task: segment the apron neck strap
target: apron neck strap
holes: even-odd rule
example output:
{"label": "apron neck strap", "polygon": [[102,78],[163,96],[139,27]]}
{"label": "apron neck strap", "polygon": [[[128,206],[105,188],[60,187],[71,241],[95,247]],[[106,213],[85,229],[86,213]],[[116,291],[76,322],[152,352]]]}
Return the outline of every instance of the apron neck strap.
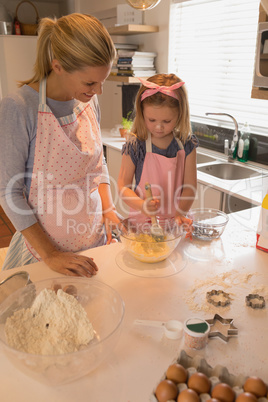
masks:
{"label": "apron neck strap", "polygon": [[149,152],[153,153],[152,152],[152,145],[151,138],[151,134],[148,130],[147,134],[146,147],[146,153]]}
{"label": "apron neck strap", "polygon": [[[152,152],[152,145],[151,138],[151,134],[148,130],[147,137],[148,135],[146,142],[146,153],[148,152]],[[180,150],[183,150],[184,148],[183,144],[182,143],[179,139],[180,138],[174,137],[178,144]]]}
{"label": "apron neck strap", "polygon": [[44,79],[40,81],[39,88],[39,105],[42,104],[42,105],[46,104],[46,78],[44,78]]}
{"label": "apron neck strap", "polygon": [[177,142],[180,149],[181,150],[185,149],[184,148],[183,144],[180,139],[179,141],[179,138],[175,137],[174,137]]}

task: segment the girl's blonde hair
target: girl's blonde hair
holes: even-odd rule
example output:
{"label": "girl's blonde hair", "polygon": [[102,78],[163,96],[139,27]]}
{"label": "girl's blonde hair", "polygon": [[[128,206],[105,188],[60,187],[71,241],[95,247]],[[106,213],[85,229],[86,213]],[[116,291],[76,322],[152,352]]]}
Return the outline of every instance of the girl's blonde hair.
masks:
{"label": "girl's blonde hair", "polygon": [[[135,102],[135,117],[132,128],[132,133],[141,140],[147,140],[147,129],[145,125],[143,113],[144,105],[165,106],[172,108],[176,108],[178,111],[178,120],[176,125],[173,130],[174,136],[179,138],[184,143],[191,134],[191,128],[189,106],[187,91],[184,85],[175,90],[178,100],[168,95],[158,92],[151,96],[146,97],[142,102],[141,100],[141,96],[148,88],[142,85],[137,94]],[[149,78],[148,81],[155,83],[161,86],[171,86],[176,83],[183,81],[174,74],[158,74]]]}
{"label": "girl's blonde hair", "polygon": [[36,61],[34,67],[34,76],[28,80],[19,82],[19,86],[37,82],[48,76],[52,69],[51,61],[56,58],[66,72],[73,72],[88,66],[94,67],[101,66],[105,66],[111,64],[115,58],[116,52],[112,39],[106,29],[98,19],[92,16],[84,14],[74,13],[62,17],[58,19],[44,18],[39,23]]}

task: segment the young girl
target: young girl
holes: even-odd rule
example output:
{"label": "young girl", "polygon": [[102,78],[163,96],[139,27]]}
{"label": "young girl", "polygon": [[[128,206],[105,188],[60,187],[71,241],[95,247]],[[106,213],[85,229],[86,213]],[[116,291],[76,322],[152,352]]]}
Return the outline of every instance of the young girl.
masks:
{"label": "young girl", "polygon": [[[120,195],[130,208],[130,216],[141,221],[146,221],[150,215],[156,215],[161,219],[169,219],[174,217],[179,224],[184,224],[189,231],[190,220],[185,217],[194,200],[197,186],[196,149],[198,142],[195,136],[191,134],[189,107],[185,83],[174,74],[158,74],[146,80],[140,79],[142,85],[137,95],[135,104],[136,112],[131,135],[122,149],[122,162],[118,180],[118,187]],[[146,201],[145,185],[148,181],[151,185],[153,199]],[[132,183],[135,174],[135,191],[132,190]]]}

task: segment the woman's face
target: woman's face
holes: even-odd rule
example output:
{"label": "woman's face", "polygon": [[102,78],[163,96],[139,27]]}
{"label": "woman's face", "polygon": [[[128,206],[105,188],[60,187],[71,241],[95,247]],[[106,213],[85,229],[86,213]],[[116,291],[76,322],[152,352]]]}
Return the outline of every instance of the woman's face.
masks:
{"label": "woman's face", "polygon": [[106,66],[90,67],[86,67],[82,69],[69,73],[61,68],[55,71],[57,75],[58,81],[62,95],[63,100],[70,100],[74,98],[82,102],[87,102],[91,99],[93,95],[98,94],[98,95],[102,94],[102,88],[105,81],[109,74],[111,69],[111,64]]}
{"label": "woman's face", "polygon": [[176,108],[172,108],[167,106],[156,106],[145,104],[144,106],[143,113],[145,124],[147,129],[151,132],[152,136],[159,138],[162,138],[172,133],[173,130],[176,125],[178,118],[178,111]]}

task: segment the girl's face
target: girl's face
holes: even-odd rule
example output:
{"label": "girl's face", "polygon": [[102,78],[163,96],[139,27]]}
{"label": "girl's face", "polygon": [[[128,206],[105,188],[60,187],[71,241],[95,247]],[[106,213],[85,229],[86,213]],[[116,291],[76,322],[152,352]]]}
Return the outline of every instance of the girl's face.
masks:
{"label": "girl's face", "polygon": [[111,69],[111,65],[106,66],[88,67],[69,73],[62,69],[61,65],[57,72],[58,82],[60,86],[60,91],[62,95],[62,100],[71,100],[73,97],[81,102],[88,102],[95,94],[102,95],[102,88],[105,81],[109,74]]}
{"label": "girl's face", "polygon": [[176,108],[171,108],[167,106],[156,106],[145,104],[144,106],[143,113],[145,124],[147,129],[151,132],[152,136],[159,138],[162,138],[171,134],[177,122],[179,113]]}

